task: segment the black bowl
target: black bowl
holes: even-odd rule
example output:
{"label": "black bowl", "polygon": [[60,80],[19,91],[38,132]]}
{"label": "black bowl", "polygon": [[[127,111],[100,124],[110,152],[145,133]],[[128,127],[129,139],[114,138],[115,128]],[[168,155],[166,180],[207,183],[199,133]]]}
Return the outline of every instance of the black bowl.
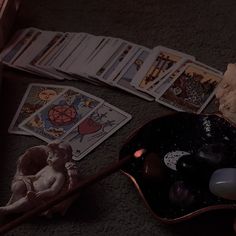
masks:
{"label": "black bowl", "polygon": [[[204,212],[219,209],[232,209],[236,208],[236,201],[228,200],[215,196],[209,191],[208,184],[209,179],[202,178],[202,173],[199,169],[199,182],[197,171],[195,178],[187,178],[177,171],[168,167],[164,162],[164,158],[168,152],[183,151],[196,156],[197,153],[208,145],[213,145],[236,146],[236,128],[224,119],[216,115],[201,115],[186,113],[178,113],[155,119],[147,123],[132,135],[121,149],[119,158],[121,159],[128,155],[132,155],[137,149],[144,148],[148,151],[142,158],[136,159],[124,166],[121,170],[131,178],[145,202],[158,219],[167,223],[174,223],[189,219]],[[156,158],[154,165],[158,165],[157,171],[162,171],[155,176],[147,176],[145,172],[145,168],[148,156],[151,153],[152,158]],[[236,166],[236,158],[235,163],[231,161],[230,166],[232,167]],[[217,168],[221,168],[218,164]]]}

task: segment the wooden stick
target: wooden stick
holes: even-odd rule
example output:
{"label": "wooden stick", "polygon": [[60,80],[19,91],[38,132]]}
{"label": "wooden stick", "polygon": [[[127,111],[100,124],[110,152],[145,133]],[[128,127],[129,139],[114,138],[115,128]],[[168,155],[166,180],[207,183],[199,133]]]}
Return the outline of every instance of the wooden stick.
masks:
{"label": "wooden stick", "polygon": [[29,211],[12,221],[0,227],[0,235],[1,235],[9,231],[23,223],[28,220],[34,216],[47,210],[53,206],[60,203],[68,198],[76,196],[76,194],[78,194],[80,190],[93,184],[108,176],[113,173],[117,171],[124,165],[131,160],[134,156],[130,155],[120,160],[115,162],[109,166],[105,168],[98,173],[92,176],[85,179],[82,179],[78,186],[64,194],[54,198]]}

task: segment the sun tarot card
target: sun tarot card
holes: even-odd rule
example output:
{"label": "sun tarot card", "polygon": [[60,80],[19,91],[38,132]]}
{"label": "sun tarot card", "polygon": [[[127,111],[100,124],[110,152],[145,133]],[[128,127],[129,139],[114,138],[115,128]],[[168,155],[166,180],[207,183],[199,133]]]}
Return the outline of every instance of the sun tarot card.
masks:
{"label": "sun tarot card", "polygon": [[124,125],[131,119],[131,115],[107,103],[105,103],[98,108],[72,131],[64,138],[71,144],[73,151],[73,160],[79,160],[81,159],[110,136]]}
{"label": "sun tarot card", "polygon": [[152,52],[147,59],[144,64],[141,70],[137,74],[132,82],[132,86],[133,85],[138,89],[142,91],[146,91],[153,83],[158,81],[162,78],[167,74],[176,69],[176,66],[180,63],[187,58],[189,58],[193,59],[194,57],[188,55],[165,47],[159,46],[155,48],[154,48]]}
{"label": "sun tarot card", "polygon": [[102,105],[103,100],[87,93],[78,89],[73,88],[69,88],[61,94],[57,98],[50,102],[28,118],[19,125],[20,128],[47,142],[50,142],[56,139],[61,139],[65,136],[93,112],[98,106]]}
{"label": "sun tarot card", "polygon": [[194,63],[188,63],[183,69],[173,80],[173,82],[167,90],[163,92],[163,93],[157,100],[158,102],[176,110],[180,111],[184,111],[196,113],[201,113],[213,97],[216,88],[222,79],[222,75],[215,73],[215,70],[211,70],[209,66],[208,69],[200,64]]}
{"label": "sun tarot card", "polygon": [[59,94],[66,90],[69,87],[63,86],[44,84],[30,84],[27,89],[20,104],[14,117],[9,127],[8,131],[9,133],[18,134],[29,135],[29,134],[18,127],[19,124],[30,116],[35,112],[52,100],[56,98]]}

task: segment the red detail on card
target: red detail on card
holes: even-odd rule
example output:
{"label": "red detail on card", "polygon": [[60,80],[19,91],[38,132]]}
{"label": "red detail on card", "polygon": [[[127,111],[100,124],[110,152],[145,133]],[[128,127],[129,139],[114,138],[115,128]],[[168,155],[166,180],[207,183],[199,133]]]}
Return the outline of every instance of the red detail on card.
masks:
{"label": "red detail on card", "polygon": [[75,108],[73,106],[63,105],[56,105],[58,106],[54,106],[50,111],[49,109],[48,116],[51,123],[57,126],[62,126],[71,124],[76,118],[77,113]]}
{"label": "red detail on card", "polygon": [[78,132],[82,135],[90,134],[95,133],[102,128],[103,125],[97,122],[90,118],[86,118],[78,127]]}

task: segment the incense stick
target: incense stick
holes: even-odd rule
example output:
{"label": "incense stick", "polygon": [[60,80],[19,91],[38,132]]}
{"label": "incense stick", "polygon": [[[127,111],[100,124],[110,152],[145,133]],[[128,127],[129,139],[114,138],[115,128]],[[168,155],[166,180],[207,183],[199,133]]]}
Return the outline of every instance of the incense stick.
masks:
{"label": "incense stick", "polygon": [[65,200],[69,198],[74,197],[84,188],[89,186],[97,182],[113,173],[117,171],[124,165],[132,159],[133,157],[134,156],[130,155],[120,160],[115,162],[109,166],[101,170],[101,171],[94,175],[85,179],[82,179],[79,184],[75,188],[70,190],[66,193],[50,200],[33,209],[12,221],[0,227],[0,235],[1,235],[9,231],[30,219],[34,216],[47,210],[53,206],[60,203]]}

